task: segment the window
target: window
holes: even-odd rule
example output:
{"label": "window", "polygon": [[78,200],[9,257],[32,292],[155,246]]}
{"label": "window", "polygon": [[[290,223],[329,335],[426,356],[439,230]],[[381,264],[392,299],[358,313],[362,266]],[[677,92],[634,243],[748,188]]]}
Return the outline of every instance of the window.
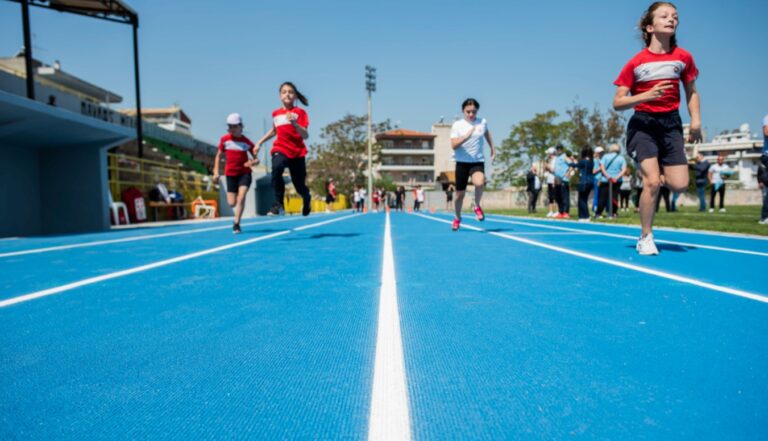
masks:
{"label": "window", "polygon": [[422,144],[422,149],[426,149],[426,150],[430,149],[429,141],[423,141]]}

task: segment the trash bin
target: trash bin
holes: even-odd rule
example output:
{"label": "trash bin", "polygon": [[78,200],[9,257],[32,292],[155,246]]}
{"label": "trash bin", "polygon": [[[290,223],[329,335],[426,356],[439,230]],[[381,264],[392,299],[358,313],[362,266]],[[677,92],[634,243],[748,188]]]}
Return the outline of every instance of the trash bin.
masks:
{"label": "trash bin", "polygon": [[[269,211],[275,203],[274,193],[271,181],[271,175],[268,174],[256,180],[256,211],[257,215],[267,215]],[[284,176],[283,178],[286,185],[291,183],[290,177]]]}

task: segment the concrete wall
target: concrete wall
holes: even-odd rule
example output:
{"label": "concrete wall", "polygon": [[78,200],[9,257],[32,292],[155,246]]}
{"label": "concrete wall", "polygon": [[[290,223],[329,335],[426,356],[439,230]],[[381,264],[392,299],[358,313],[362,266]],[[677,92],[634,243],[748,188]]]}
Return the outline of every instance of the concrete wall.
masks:
{"label": "concrete wall", "polygon": [[10,145],[0,146],[0,152],[2,152],[2,173],[0,173],[0,194],[3,198],[0,202],[0,237],[37,234],[40,230],[40,216],[41,208],[40,201],[39,170],[36,165],[38,160],[38,152],[23,149]]}

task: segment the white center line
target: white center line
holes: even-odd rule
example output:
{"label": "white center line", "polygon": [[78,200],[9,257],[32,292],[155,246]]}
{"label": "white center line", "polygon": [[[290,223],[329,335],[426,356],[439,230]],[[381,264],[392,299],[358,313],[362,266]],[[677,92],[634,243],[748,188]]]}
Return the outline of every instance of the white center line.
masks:
{"label": "white center line", "polygon": [[389,214],[386,215],[384,246],[384,254],[382,274],[374,371],[368,439],[373,441],[410,440],[411,436],[408,397],[406,383],[405,368],[397,296],[395,271]]}
{"label": "white center line", "polygon": [[[768,303],[768,296],[757,294],[713,284],[694,279],[644,267],[630,264],[564,248],[506,234],[490,231],[477,227],[469,225],[463,225],[460,227],[482,232],[499,237],[559,252],[631,270],[656,276],[716,291],[765,303]],[[431,220],[448,224],[451,224],[451,221],[423,215],[417,214],[419,216]]]}
{"label": "white center line", "polygon": [[[281,231],[247,240],[205,250],[128,269],[85,279],[56,287],[43,290],[23,295],[0,301],[0,308],[75,289],[84,286],[133,274],[211,254],[230,249],[285,235],[300,229],[290,229]],[[355,215],[349,215],[307,226],[299,227],[305,229],[355,217]]]}
{"label": "white center line", "polygon": [[[145,240],[199,233],[218,230],[229,229],[233,227],[229,224],[224,226],[211,227],[157,234],[136,236],[118,239],[87,242],[65,245],[25,250],[5,253],[0,253],[0,258],[39,253],[64,250],[69,249],[98,246],[110,244]],[[244,224],[241,226],[254,226],[305,219],[302,217],[282,219]]]}

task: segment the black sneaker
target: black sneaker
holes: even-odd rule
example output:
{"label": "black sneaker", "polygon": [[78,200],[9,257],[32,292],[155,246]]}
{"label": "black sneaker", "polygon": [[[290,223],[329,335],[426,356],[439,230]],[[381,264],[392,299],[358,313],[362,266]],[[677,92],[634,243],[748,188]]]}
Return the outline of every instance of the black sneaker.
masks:
{"label": "black sneaker", "polygon": [[241,233],[241,229],[239,224],[235,223],[234,225],[233,223],[233,234],[239,234]]}
{"label": "black sneaker", "polygon": [[281,213],[281,207],[278,205],[274,205],[269,211],[267,214],[270,215],[279,216]]}
{"label": "black sneaker", "polygon": [[302,214],[303,216],[307,216],[310,214],[311,210],[311,197],[307,197],[303,199],[303,205]]}

